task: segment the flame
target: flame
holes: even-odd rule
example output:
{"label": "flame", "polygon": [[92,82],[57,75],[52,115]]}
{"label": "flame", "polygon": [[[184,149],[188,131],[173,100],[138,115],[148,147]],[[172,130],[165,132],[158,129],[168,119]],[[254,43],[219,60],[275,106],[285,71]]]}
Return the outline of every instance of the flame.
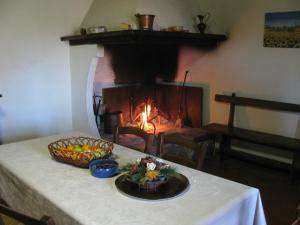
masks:
{"label": "flame", "polygon": [[142,112],[142,122],[141,124],[143,125],[143,129],[145,130],[149,130],[150,128],[150,126],[148,122],[148,118],[150,117],[151,109],[151,108],[150,104],[146,104],[144,108],[144,112]]}

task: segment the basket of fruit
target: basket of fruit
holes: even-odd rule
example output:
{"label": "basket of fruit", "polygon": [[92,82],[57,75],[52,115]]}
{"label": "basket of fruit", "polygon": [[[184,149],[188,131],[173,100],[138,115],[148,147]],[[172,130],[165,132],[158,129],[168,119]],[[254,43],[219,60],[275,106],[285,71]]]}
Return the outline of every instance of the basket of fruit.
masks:
{"label": "basket of fruit", "polygon": [[89,168],[89,164],[92,160],[101,159],[106,159],[110,157],[112,153],[113,147],[113,143],[99,139],[92,138],[86,137],[74,137],[66,139],[61,139],[49,144],[48,148],[51,155],[55,160],[76,166],[84,168]]}

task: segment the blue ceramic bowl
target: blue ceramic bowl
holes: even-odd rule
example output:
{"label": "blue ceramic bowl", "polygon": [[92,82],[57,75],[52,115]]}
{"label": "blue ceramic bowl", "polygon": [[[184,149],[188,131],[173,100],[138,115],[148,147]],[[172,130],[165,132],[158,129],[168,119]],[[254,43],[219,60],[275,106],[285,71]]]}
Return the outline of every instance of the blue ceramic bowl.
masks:
{"label": "blue ceramic bowl", "polygon": [[101,159],[92,161],[91,162],[89,165],[90,170],[92,175],[99,178],[105,178],[114,176],[117,173],[118,169],[118,164],[116,161],[107,159]]}

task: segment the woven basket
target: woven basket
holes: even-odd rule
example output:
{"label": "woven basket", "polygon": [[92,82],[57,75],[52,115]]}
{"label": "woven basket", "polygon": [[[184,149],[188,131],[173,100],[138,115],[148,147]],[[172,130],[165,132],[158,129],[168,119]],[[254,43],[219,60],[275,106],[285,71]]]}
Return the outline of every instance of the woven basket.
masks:
{"label": "woven basket", "polygon": [[[83,168],[88,168],[89,166],[90,161],[97,159],[105,159],[110,157],[113,149],[113,143],[99,139],[97,139],[86,137],[73,137],[71,138],[65,139],[61,139],[49,144],[48,147],[50,153],[53,158],[58,161],[76,166]],[[87,158],[79,160],[74,160],[70,157],[64,157],[58,154],[56,154],[56,151],[62,148],[65,148],[70,145],[83,145],[85,144],[105,150],[107,154],[103,157],[96,158],[94,157],[91,159]]]}

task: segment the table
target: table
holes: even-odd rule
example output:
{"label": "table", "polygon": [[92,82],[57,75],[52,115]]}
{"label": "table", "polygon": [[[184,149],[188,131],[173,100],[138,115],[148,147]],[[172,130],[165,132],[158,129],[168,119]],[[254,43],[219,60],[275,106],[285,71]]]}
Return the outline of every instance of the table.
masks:
{"label": "table", "polygon": [[[52,216],[58,225],[75,225],[79,224],[90,225],[99,225],[103,224],[110,225],[155,225],[159,224],[168,225],[219,225],[262,225],[266,224],[259,192],[257,189],[214,176],[176,164],[177,170],[188,178],[190,182],[189,189],[184,193],[171,199],[154,201],[141,200],[128,197],[119,192],[114,184],[116,178],[99,179],[91,176],[89,170],[75,167],[52,160],[47,149],[48,144],[58,139],[76,136],[89,136],[76,132],[51,136],[20,142],[8,144],[0,146],[0,195],[14,208],[37,218],[45,214]],[[117,161],[122,165],[144,156],[144,154],[115,144],[114,152],[118,157]]]}

